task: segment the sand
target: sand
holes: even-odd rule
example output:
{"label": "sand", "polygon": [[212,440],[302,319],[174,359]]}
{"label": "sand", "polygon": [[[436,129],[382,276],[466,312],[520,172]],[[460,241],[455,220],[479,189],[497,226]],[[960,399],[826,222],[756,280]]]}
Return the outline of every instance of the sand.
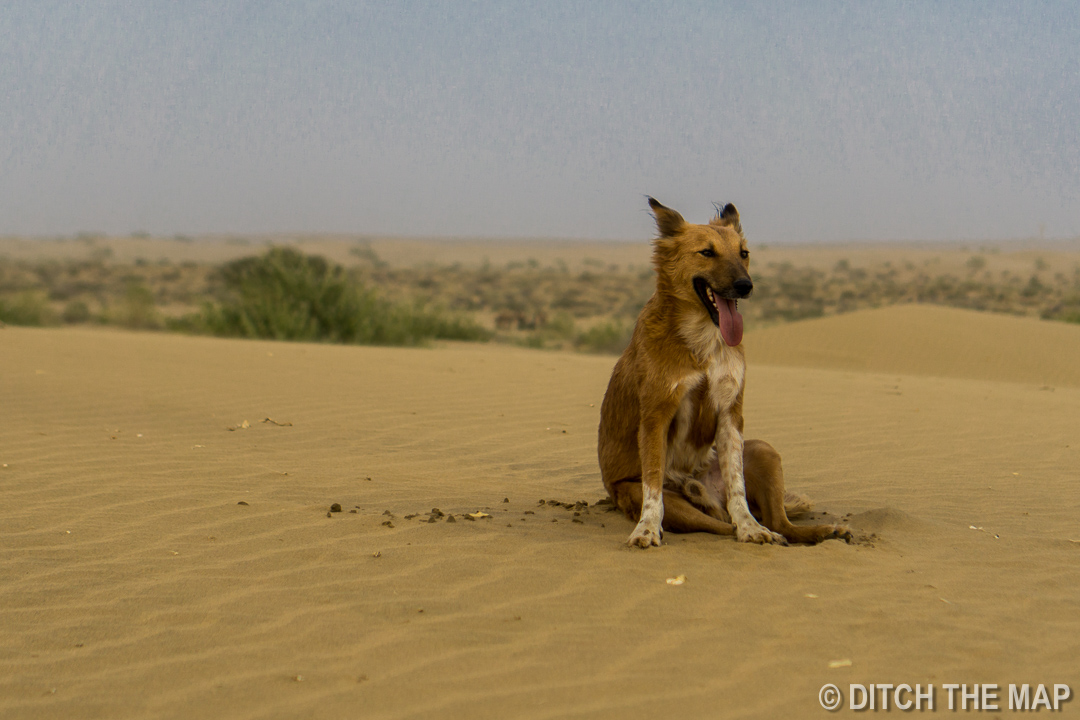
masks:
{"label": "sand", "polygon": [[809,494],[828,517],[847,517],[860,542],[789,548],[748,546],[710,535],[668,535],[662,548],[639,552],[624,546],[631,522],[592,504],[604,497],[594,456],[598,409],[615,358],[458,343],[423,350],[236,341],[91,329],[0,328],[0,718],[621,718],[818,717],[823,683],[934,683],[939,713],[947,701],[944,683],[1067,683],[1080,692],[1080,412],[1080,326],[912,305],[748,331],[747,435],[770,440],[784,455],[788,487]]}

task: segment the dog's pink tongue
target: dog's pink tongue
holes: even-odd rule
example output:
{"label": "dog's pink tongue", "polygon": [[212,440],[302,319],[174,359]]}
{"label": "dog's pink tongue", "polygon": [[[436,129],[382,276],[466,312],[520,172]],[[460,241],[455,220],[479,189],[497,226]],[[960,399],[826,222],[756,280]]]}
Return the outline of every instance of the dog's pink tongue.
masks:
{"label": "dog's pink tongue", "polygon": [[730,347],[735,347],[741,343],[743,332],[743,320],[736,308],[736,300],[717,298],[717,308],[719,312],[719,325],[722,336],[726,344]]}

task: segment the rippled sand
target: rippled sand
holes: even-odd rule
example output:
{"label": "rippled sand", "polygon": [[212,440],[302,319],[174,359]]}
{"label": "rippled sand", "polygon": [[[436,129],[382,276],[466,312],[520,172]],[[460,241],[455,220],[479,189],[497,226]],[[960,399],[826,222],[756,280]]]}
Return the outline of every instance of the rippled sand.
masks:
{"label": "rippled sand", "polygon": [[822,715],[817,689],[828,683],[1062,683],[1080,692],[1080,361],[1080,326],[910,305],[748,332],[747,434],[771,441],[784,455],[789,488],[809,494],[824,514],[847,518],[861,541],[788,548],[739,545],[728,537],[667,535],[664,547],[644,552],[624,547],[631,522],[605,509],[594,451],[599,405],[614,359],[472,344],[408,350],[238,341],[81,329],[0,329],[0,718],[808,717]]}

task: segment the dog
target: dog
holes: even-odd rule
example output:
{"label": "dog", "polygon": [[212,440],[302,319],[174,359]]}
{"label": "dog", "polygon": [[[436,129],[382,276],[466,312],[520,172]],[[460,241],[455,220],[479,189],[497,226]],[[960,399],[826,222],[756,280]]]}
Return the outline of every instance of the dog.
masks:
{"label": "dog", "polygon": [[636,524],[627,545],[645,548],[661,545],[663,529],[680,532],[704,532],[736,536],[738,541],[765,544],[816,543],[829,538],[852,539],[846,527],[834,525],[795,526],[787,516],[811,509],[807,498],[785,492],[780,455],[768,442],[742,439],[745,360],[742,344],[743,322],[736,303],[752,294],[747,245],[736,207],[727,203],[707,225],[690,224],[677,212],[648,197],[659,234],[652,245],[657,289],[639,315],[630,343],[615,366],[601,408],[598,451],[602,480],[611,500]]}

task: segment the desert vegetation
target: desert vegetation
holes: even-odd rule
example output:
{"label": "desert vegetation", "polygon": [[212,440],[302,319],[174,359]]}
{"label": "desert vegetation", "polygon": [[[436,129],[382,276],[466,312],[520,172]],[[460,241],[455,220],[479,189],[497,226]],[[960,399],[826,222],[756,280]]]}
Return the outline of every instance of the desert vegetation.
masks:
{"label": "desert vegetation", "polygon": [[[653,271],[647,263],[627,264],[578,257],[572,264],[557,258],[542,262],[526,257],[502,263],[388,263],[367,243],[351,243],[346,262],[336,262],[294,246],[259,248],[230,243],[253,254],[220,263],[135,259],[132,263],[116,259],[107,244],[97,245],[83,257],[60,259],[13,259],[0,255],[0,322],[16,325],[99,324],[151,330],[171,330],[225,336],[412,346],[436,339],[503,341],[534,347],[613,353],[624,347],[638,313],[653,291]],[[930,253],[891,257],[884,251],[854,263],[843,257],[829,264],[795,262],[775,252],[753,266],[755,289],[751,298],[739,304],[749,328],[901,303],[928,303],[1080,323],[1080,263],[1034,259],[1003,264],[997,252],[970,251],[946,264]]]}
{"label": "desert vegetation", "polygon": [[171,323],[172,327],[223,336],[388,345],[415,345],[430,339],[483,340],[489,333],[466,315],[445,313],[437,305],[418,299],[394,302],[381,297],[343,267],[321,257],[306,255],[292,248],[274,248],[262,255],[244,258],[227,263],[212,275],[214,300],[205,301],[201,311],[182,316]]}

